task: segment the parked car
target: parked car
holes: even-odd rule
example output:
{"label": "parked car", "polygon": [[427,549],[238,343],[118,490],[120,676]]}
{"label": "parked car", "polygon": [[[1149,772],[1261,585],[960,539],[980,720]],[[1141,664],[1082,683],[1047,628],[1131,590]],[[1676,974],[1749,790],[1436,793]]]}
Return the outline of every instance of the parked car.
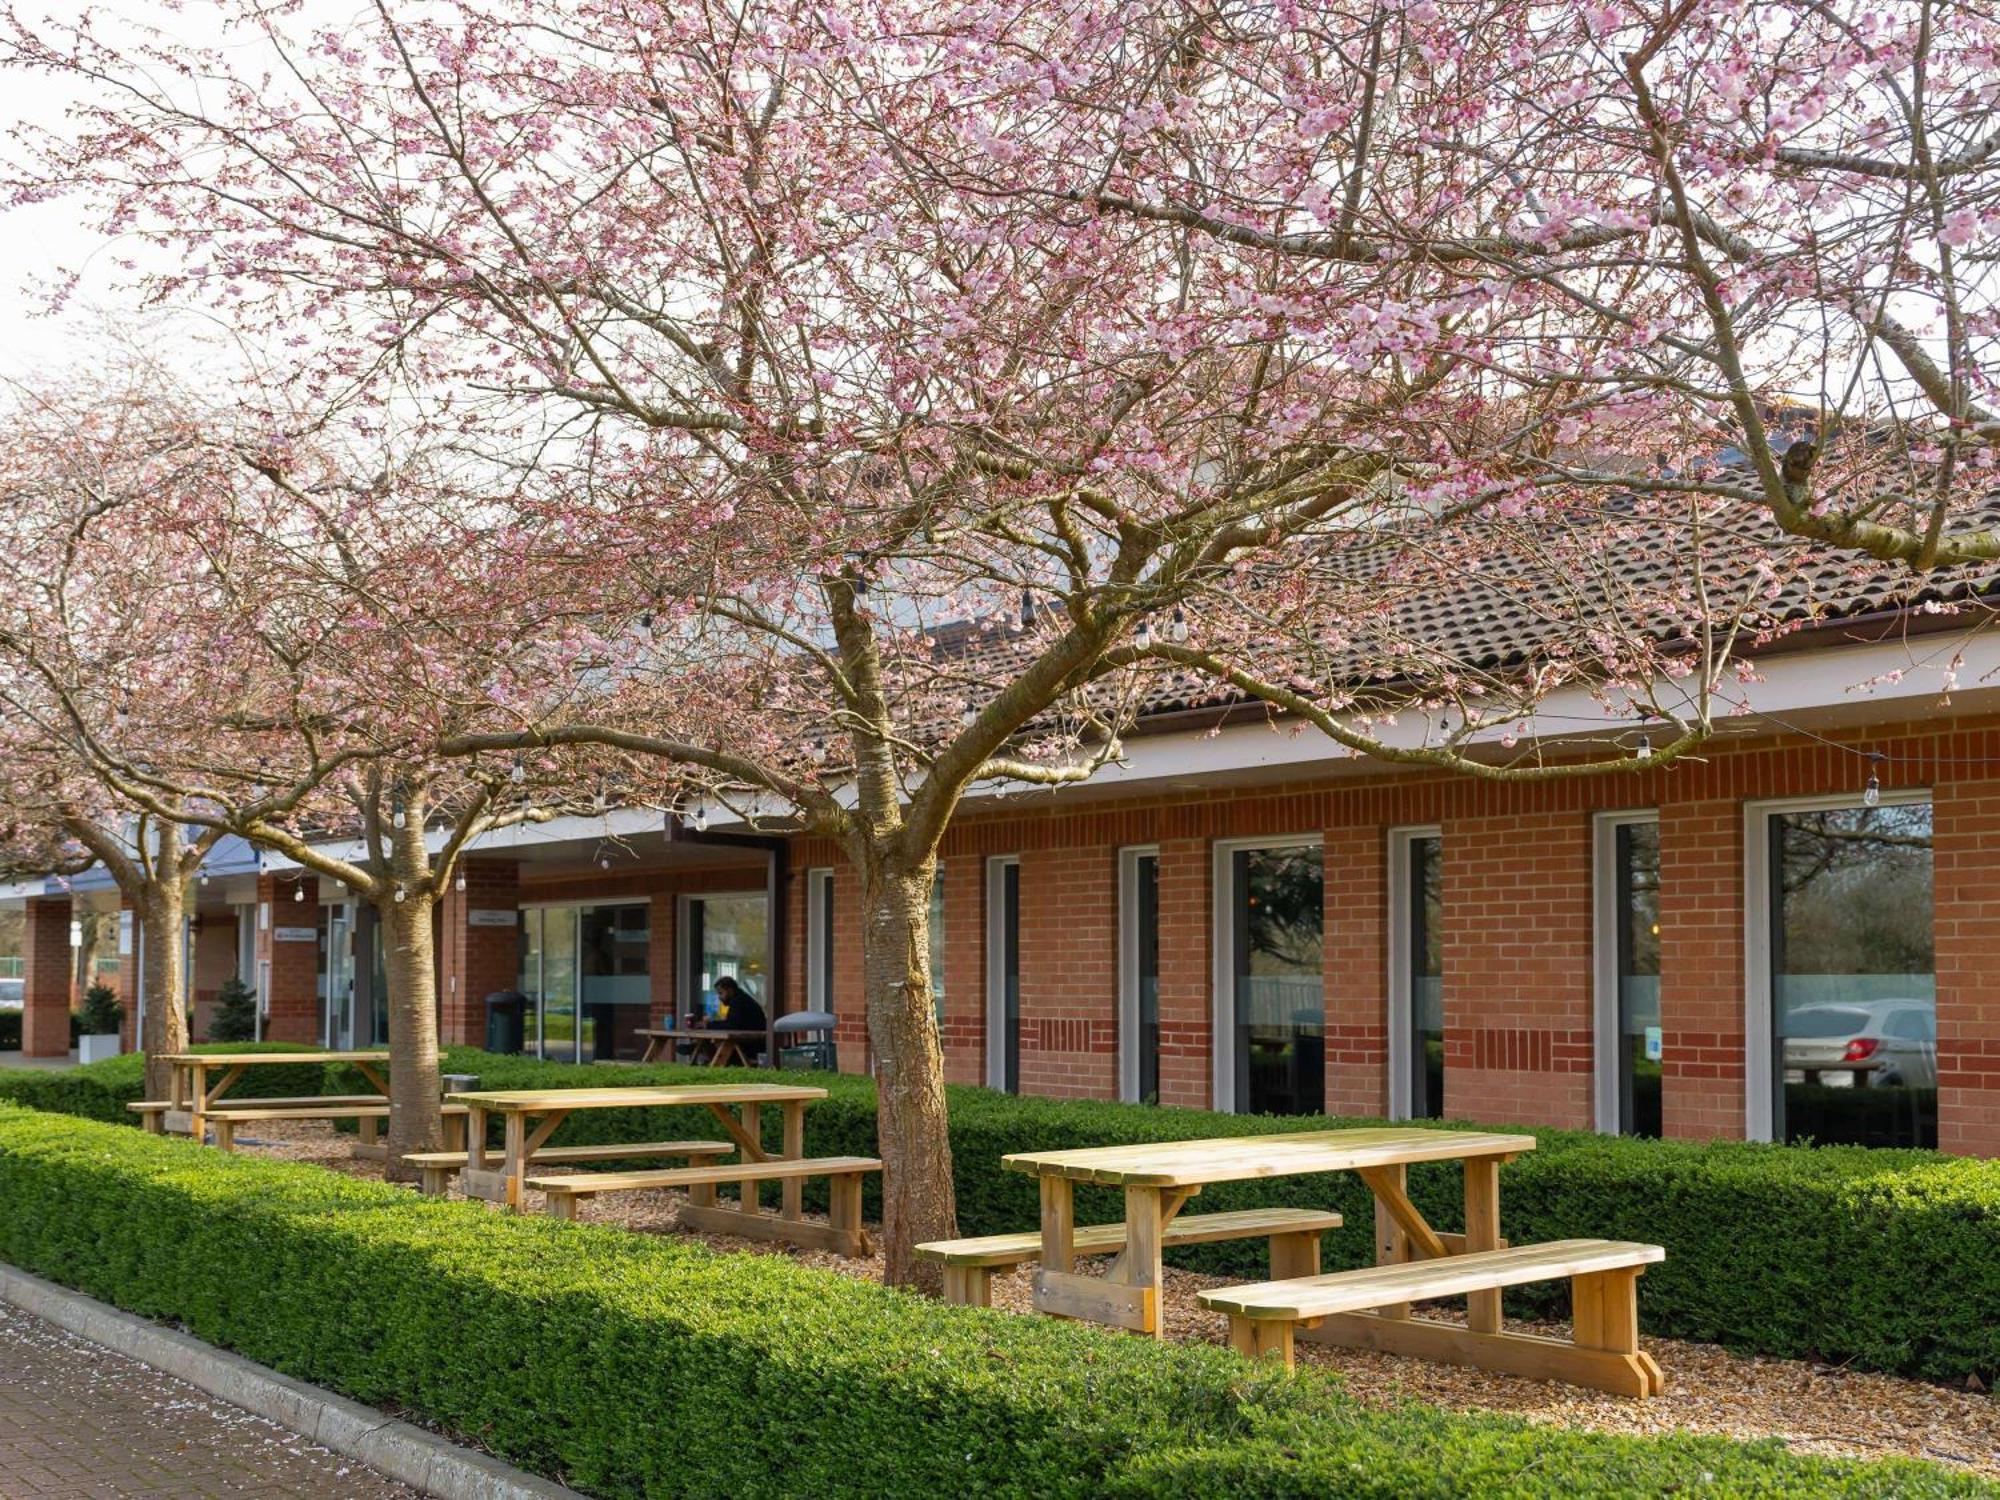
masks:
{"label": "parked car", "polygon": [[0,977],[0,1009],[21,1009],[24,1004],[24,979],[17,977]]}
{"label": "parked car", "polygon": [[1935,1088],[1937,1081],[1935,1007],[1930,1000],[1894,998],[1867,1002],[1809,1005],[1788,1012],[1783,1019],[1783,1061],[1787,1083],[1803,1082],[1806,1071],[1816,1071],[1822,1084]]}

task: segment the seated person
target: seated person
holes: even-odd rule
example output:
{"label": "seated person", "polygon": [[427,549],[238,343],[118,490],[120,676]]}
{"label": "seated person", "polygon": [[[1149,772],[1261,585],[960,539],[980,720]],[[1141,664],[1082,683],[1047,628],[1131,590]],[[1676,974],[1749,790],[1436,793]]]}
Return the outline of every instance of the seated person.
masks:
{"label": "seated person", "polygon": [[[714,987],[719,1003],[719,1008],[711,1024],[729,1030],[764,1032],[769,1024],[766,1014],[756,998],[733,977],[724,976],[716,980]],[[747,1060],[762,1056],[766,1039],[760,1035],[756,1037],[740,1037],[736,1039],[737,1048]]]}

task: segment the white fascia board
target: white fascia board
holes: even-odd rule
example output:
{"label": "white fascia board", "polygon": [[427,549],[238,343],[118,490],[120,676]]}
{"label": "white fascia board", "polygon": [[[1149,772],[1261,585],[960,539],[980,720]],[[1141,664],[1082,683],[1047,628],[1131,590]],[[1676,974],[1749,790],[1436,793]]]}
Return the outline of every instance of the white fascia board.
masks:
{"label": "white fascia board", "polygon": [[[629,838],[660,833],[665,825],[661,811],[647,807],[625,807],[584,815],[562,815],[543,822],[517,824],[483,833],[468,844],[466,853],[475,854],[570,842]],[[360,839],[316,843],[313,848],[330,857],[357,863],[367,858],[369,851]],[[298,863],[274,851],[262,851],[264,870],[281,872],[299,869]],[[425,846],[434,855],[441,851],[450,833],[444,826],[426,829]]]}

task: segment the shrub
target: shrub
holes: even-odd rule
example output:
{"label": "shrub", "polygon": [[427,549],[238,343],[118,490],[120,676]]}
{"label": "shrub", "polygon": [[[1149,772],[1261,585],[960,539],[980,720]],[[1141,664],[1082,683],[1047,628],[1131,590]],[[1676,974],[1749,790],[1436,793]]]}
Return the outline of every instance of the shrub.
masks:
{"label": "shrub", "polygon": [[120,1032],[124,1017],[124,1009],[113,992],[103,984],[93,984],[88,989],[78,1016],[78,1024],[82,1035],[109,1035]]}
{"label": "shrub", "polygon": [[[137,1124],[138,1118],[124,1107],[144,1098],[144,1054],[130,1053],[85,1066],[54,1070],[0,1069],[0,1099],[39,1109],[114,1123]],[[250,1068],[230,1091],[236,1097],[284,1097],[325,1092],[327,1068],[314,1064]],[[298,1043],[260,1043],[256,1044],[196,1045],[193,1051],[312,1051]]]}
{"label": "shrub", "polygon": [[219,988],[216,1010],[211,1020],[207,1039],[215,1043],[251,1041],[255,1036],[257,1023],[255,995],[239,978],[232,976]]}
{"label": "shrub", "polygon": [[367,1402],[393,1402],[516,1461],[600,1494],[1281,1495],[1413,1496],[1703,1492],[1728,1495],[1967,1496],[1986,1493],[1979,1481],[1906,1459],[1866,1464],[1797,1458],[1773,1443],[1611,1437],[1424,1408],[1370,1409],[1315,1371],[1291,1378],[1213,1347],[1173,1347],[1057,1321],[945,1306],[772,1256],[724,1255],[701,1245],[439,1201],[295,1164],[222,1155],[183,1143],[0,1107],[0,1256],[148,1316],[178,1319],[201,1337]]}
{"label": "shrub", "polygon": [[[2000,1163],[1920,1151],[1641,1140],[1546,1129],[1499,1127],[1537,1138],[1537,1148],[1502,1169],[1503,1230],[1516,1242],[1583,1236],[1663,1243],[1669,1258],[1640,1281],[1641,1324],[1650,1335],[1716,1341],[1735,1349],[1955,1381],[2000,1379]],[[1001,1169],[1001,1156],[1021,1151],[1377,1123],[1316,1117],[1250,1117],[1100,1101],[1053,1101],[956,1086],[948,1091],[961,1232],[974,1234],[1026,1229],[1039,1222],[1035,1179]],[[1356,1177],[1341,1175],[1209,1186],[1198,1199],[1198,1212],[1278,1204],[1339,1209],[1349,1225],[1323,1242],[1328,1270],[1363,1264],[1372,1254],[1372,1200]],[[715,1081],[732,1073],[670,1065],[630,1068],[582,1067],[453,1047],[445,1070],[479,1075],[484,1089]],[[135,1058],[61,1072],[0,1074],[0,1097],[102,1119],[128,1119],[123,1099],[140,1097]],[[856,1075],[786,1074],[826,1086],[830,1097],[807,1111],[807,1149],[814,1154],[875,1154],[874,1083]],[[703,1111],[593,1110],[572,1115],[554,1139],[564,1144],[722,1136]],[[1410,1192],[1436,1226],[1453,1229],[1463,1222],[1458,1169],[1441,1163],[1410,1169]],[[1172,1251],[1173,1263],[1235,1277],[1263,1275],[1262,1250],[1244,1241]],[[1507,1296],[1513,1312],[1562,1311],[1563,1288],[1551,1284]],[[1086,1188],[1076,1195],[1079,1216],[1105,1222],[1122,1212],[1113,1193]],[[356,1092],[360,1076],[329,1068],[328,1092]],[[106,1104],[112,1077],[129,1079],[129,1091]],[[867,1213],[879,1214],[879,1185],[869,1179]],[[823,1208],[824,1184],[807,1184],[808,1200]],[[777,1145],[777,1111],[766,1111],[766,1130]]]}

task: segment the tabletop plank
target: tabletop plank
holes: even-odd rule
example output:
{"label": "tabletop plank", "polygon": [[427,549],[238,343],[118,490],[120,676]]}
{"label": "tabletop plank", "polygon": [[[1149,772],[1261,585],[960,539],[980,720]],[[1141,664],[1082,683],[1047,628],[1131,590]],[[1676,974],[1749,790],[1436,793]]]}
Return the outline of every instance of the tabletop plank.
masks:
{"label": "tabletop plank", "polygon": [[1388,1127],[1238,1136],[1012,1154],[1001,1159],[1009,1170],[1078,1181],[1137,1187],[1174,1187],[1432,1161],[1518,1155],[1536,1147],[1533,1136]]}
{"label": "tabletop plank", "polygon": [[474,1105],[496,1113],[524,1113],[592,1108],[812,1101],[825,1099],[827,1091],[821,1087],[754,1083],[750,1084],[714,1084],[462,1092],[451,1096],[454,1101]]}
{"label": "tabletop plank", "polygon": [[159,1060],[178,1065],[203,1064],[213,1067],[233,1067],[249,1065],[290,1065],[320,1063],[366,1062],[389,1062],[392,1054],[386,1050],[283,1053],[273,1052],[217,1053],[183,1053],[161,1054]]}

